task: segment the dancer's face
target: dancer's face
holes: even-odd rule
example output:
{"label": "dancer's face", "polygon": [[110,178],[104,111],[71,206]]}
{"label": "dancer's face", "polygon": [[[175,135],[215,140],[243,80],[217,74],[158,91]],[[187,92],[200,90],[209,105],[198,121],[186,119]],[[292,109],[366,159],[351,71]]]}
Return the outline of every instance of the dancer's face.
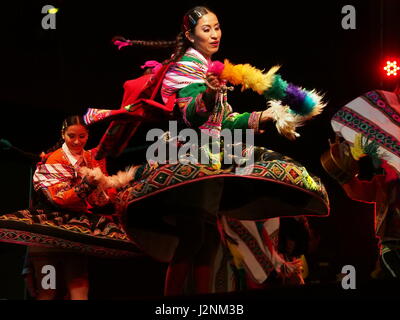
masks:
{"label": "dancer's face", "polygon": [[207,58],[211,58],[212,55],[218,51],[222,33],[220,27],[217,16],[214,13],[210,12],[201,17],[198,21],[192,34],[189,30],[186,34],[187,38],[192,42],[194,48],[204,55]]}
{"label": "dancer's face", "polygon": [[62,135],[69,150],[74,154],[81,154],[87,142],[88,138],[88,130],[83,126],[79,124],[75,125],[72,125],[68,127]]}

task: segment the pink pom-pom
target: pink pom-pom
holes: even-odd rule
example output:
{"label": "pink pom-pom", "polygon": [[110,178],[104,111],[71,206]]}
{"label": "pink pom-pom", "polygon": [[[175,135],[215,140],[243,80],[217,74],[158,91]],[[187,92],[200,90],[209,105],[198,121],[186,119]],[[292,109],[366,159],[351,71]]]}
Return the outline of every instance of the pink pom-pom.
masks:
{"label": "pink pom-pom", "polygon": [[215,61],[211,63],[211,65],[208,70],[209,73],[212,73],[218,76],[220,76],[222,73],[224,69],[224,64],[222,62],[218,61]]}
{"label": "pink pom-pom", "polygon": [[146,61],[144,65],[140,67],[143,69],[148,68],[152,68],[152,73],[157,73],[157,72],[162,66],[162,64],[157,61],[153,60],[149,60],[151,61]]}

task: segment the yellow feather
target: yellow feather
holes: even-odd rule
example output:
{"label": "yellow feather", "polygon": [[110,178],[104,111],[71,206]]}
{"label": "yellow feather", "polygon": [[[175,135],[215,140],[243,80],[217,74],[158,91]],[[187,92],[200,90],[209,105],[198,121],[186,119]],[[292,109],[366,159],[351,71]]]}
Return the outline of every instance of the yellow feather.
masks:
{"label": "yellow feather", "polygon": [[366,155],[363,149],[362,142],[362,136],[361,134],[357,134],[354,141],[353,146],[350,147],[350,150],[352,155],[354,159],[358,161],[358,160]]}
{"label": "yellow feather", "polygon": [[238,72],[237,68],[227,60],[225,60],[224,63],[224,69],[221,75],[221,78],[227,80],[234,85],[238,85],[241,84],[242,80],[242,78],[240,72]]}
{"label": "yellow feather", "polygon": [[255,68],[248,64],[244,64],[246,65],[243,65],[243,82],[246,89],[249,88],[260,94],[262,94],[264,86],[263,79],[264,81],[262,71]]}
{"label": "yellow feather", "polygon": [[305,256],[303,255],[301,255],[300,259],[301,259],[303,268],[302,271],[302,275],[303,279],[306,279],[307,278],[309,274],[309,270],[307,261]]}
{"label": "yellow feather", "polygon": [[230,241],[226,241],[227,245],[232,255],[233,261],[236,268],[239,269],[243,268],[243,258],[239,250],[236,246],[236,245],[230,243]]}
{"label": "yellow feather", "polygon": [[264,80],[263,80],[265,88],[261,93],[261,94],[272,86],[275,73],[280,69],[280,66],[274,66],[265,74],[263,74],[263,76]]}
{"label": "yellow feather", "polygon": [[269,88],[271,87],[273,80],[274,74],[279,70],[280,66],[274,66],[265,74],[260,70],[254,67],[249,64],[241,64],[235,65],[229,62],[229,60],[224,60],[224,69],[221,75],[221,78],[228,81],[234,85],[242,85],[243,90],[249,88],[258,93],[261,94]]}

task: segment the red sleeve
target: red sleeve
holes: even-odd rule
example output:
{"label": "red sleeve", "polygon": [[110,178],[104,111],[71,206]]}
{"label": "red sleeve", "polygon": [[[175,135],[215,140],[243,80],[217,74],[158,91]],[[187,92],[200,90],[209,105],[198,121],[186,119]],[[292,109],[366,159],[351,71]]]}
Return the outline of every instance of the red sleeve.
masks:
{"label": "red sleeve", "polygon": [[378,188],[386,187],[385,182],[385,175],[375,175],[371,181],[360,180],[356,177],[346,183],[342,185],[346,193],[351,199],[355,200],[368,202],[372,203],[376,202],[378,190]]}
{"label": "red sleeve", "polygon": [[97,153],[99,148],[97,147],[95,148],[90,150],[91,164],[93,168],[99,167],[103,173],[104,175],[108,176],[106,160],[106,158],[102,158],[101,160],[96,160],[95,157]]}
{"label": "red sleeve", "polygon": [[[81,191],[88,191],[84,188],[79,188],[79,184],[73,184],[72,181],[60,181],[60,182],[47,188],[46,189],[46,194],[48,198],[58,206],[76,211],[87,211],[87,204]],[[56,151],[47,159],[46,164],[63,164],[67,166],[70,166],[69,162],[63,158],[62,152],[58,152]]]}

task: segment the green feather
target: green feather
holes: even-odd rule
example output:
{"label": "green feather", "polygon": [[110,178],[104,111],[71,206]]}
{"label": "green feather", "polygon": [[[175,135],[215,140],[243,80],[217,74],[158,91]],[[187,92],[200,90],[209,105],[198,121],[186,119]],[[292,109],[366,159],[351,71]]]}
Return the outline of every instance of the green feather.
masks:
{"label": "green feather", "polygon": [[276,74],[274,77],[274,79],[271,87],[265,91],[264,92],[263,94],[267,100],[271,99],[276,100],[281,100],[286,96],[285,92],[288,85],[286,81],[282,79],[280,75]]}

